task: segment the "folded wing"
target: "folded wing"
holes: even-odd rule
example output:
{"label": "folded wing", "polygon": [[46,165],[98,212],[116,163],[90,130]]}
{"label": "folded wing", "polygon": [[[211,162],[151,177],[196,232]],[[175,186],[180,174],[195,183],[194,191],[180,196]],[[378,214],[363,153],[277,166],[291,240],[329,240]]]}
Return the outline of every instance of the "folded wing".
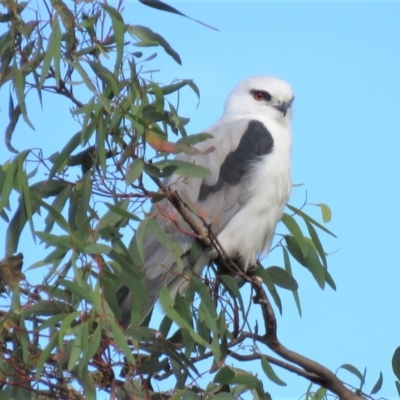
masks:
{"label": "folded wing", "polygon": [[[196,145],[202,154],[191,156],[180,154],[176,158],[208,168],[211,174],[204,178],[184,178],[175,174],[165,180],[164,184],[177,191],[181,197],[197,214],[212,224],[213,233],[218,234],[247,201],[250,194],[248,190],[252,183],[252,170],[262,156],[271,153],[274,144],[271,134],[261,121],[247,119],[221,119],[206,131],[214,137]],[[145,261],[146,288],[153,305],[161,288],[165,283],[174,295],[191,274],[201,274],[202,269],[209,261],[210,253],[206,248],[193,266],[188,260],[195,238],[190,228],[175,209],[166,199],[155,204],[150,211],[161,228],[181,249],[181,259],[184,269],[180,271],[173,251],[162,245],[152,233],[148,232],[143,242]],[[118,290],[117,296],[122,314],[122,324],[127,326],[130,320],[131,296],[125,286]],[[144,316],[149,311],[144,310]],[[206,152],[211,148],[215,150]]]}

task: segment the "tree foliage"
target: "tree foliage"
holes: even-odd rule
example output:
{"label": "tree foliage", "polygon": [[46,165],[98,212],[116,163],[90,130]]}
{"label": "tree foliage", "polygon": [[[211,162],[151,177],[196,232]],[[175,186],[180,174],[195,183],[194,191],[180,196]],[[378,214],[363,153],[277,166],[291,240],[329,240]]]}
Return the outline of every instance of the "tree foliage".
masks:
{"label": "tree foliage", "polygon": [[[351,391],[327,368],[286,348],[279,342],[273,306],[282,312],[279,289],[291,291],[300,315],[301,307],[295,271],[302,265],[322,289],[336,286],[328,270],[327,256],[320,238],[321,232],[333,235],[324,225],[330,218],[330,209],[321,203],[322,224],[307,214],[307,203],[297,207],[289,205],[281,221],[287,232],[277,239],[274,251],[282,251],[282,266],[259,266],[252,274],[245,274],[219,249],[220,258],[200,277],[194,277],[185,296],[172,301],[166,287],[159,294],[164,316],[143,321],[139,313],[148,300],[144,285],[142,240],[146,231],[151,230],[163,246],[174,248],[177,263],[182,253],[148,213],[149,204],[165,199],[175,205],[198,239],[208,246],[218,246],[205,225],[190,224],[194,210],[162,183],[162,178],[174,173],[186,177],[199,177],[209,173],[205,168],[173,159],[179,153],[196,154],[196,144],[209,138],[208,133],[187,136],[188,119],[179,114],[179,94],[188,88],[200,99],[199,89],[191,79],[179,79],[165,85],[156,81],[146,65],[155,57],[148,47],[156,47],[180,64],[181,58],[166,39],[148,27],[128,24],[124,19],[123,2],[112,5],[104,1],[76,1],[46,0],[35,10],[37,3],[1,0],[0,22],[4,28],[0,37],[0,88],[9,91],[9,120],[5,127],[5,145],[13,156],[3,162],[0,169],[0,215],[7,224],[5,256],[0,265],[2,308],[0,330],[0,370],[1,398],[41,398],[90,399],[107,397],[125,399],[235,399],[250,393],[256,399],[269,399],[270,381],[283,386],[277,366],[299,375],[311,382],[306,398],[325,398],[329,391],[342,398],[357,398],[362,391],[365,375],[349,364],[340,367],[360,378],[360,388]],[[70,108],[59,109],[59,119],[79,126],[54,154],[43,154],[40,133],[36,149],[15,149],[13,135],[16,127],[24,126],[26,136],[33,127],[30,117],[30,104],[37,101],[46,111],[46,99],[61,96],[68,100]],[[120,315],[115,294],[122,283],[134,293],[130,328],[124,329],[119,323]],[[142,1],[145,5],[187,17],[173,7],[156,0]],[[264,374],[254,374],[246,366],[249,361],[257,362]],[[20,241],[23,229],[31,231],[33,245]],[[22,273],[23,254],[29,254],[34,263]],[[45,247],[45,255],[37,257],[31,250],[41,242]],[[399,350],[393,358],[393,367],[399,378]],[[377,393],[382,383],[381,375],[370,393]],[[250,316],[255,308],[260,318]]]}

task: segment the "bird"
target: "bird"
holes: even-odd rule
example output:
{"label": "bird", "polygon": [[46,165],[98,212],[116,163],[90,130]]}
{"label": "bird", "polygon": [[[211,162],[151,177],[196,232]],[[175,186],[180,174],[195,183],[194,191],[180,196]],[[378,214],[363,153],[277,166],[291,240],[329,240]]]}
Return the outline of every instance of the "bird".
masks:
{"label": "bird", "polygon": [[[291,149],[292,137],[291,130],[293,95],[290,85],[277,77],[267,75],[251,77],[240,82],[226,98],[223,115],[217,121],[203,132],[210,134],[209,138],[195,145],[197,152],[191,155],[180,153],[175,158],[208,168],[210,175],[200,178],[185,178],[175,173],[164,179],[163,184],[177,192],[182,200],[188,202],[197,215],[208,221],[210,228],[227,255],[234,260],[245,273],[256,263],[258,255],[268,255],[275,232],[291,192]],[[167,285],[173,300],[177,293],[183,295],[192,275],[201,276],[204,267],[217,257],[216,251],[199,246],[195,235],[174,207],[165,199],[154,204],[150,210],[150,214],[170,240],[169,245],[163,246],[152,231],[148,231],[143,240],[145,287],[150,299],[150,305],[142,315],[147,315],[156,301],[163,285]],[[117,299],[121,313],[121,324],[126,327],[130,324],[131,309],[134,305],[130,291],[125,285],[117,290]]]}

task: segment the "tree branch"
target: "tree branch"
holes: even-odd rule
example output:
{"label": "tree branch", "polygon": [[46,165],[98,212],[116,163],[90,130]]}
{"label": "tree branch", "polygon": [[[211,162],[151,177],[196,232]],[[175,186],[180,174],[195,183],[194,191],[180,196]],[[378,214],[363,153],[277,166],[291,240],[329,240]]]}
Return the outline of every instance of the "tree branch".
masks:
{"label": "tree branch", "polygon": [[[259,304],[261,307],[265,325],[265,336],[257,338],[275,353],[284,359],[297,365],[303,369],[300,369],[294,366],[269,356],[266,356],[269,361],[320,385],[338,395],[341,400],[359,400],[363,398],[345,387],[342,381],[335,376],[330,370],[318,363],[310,359],[288,349],[280,343],[277,337],[277,324],[274,312],[266,293],[258,277],[252,277],[239,270],[234,262],[216,242],[216,238],[214,238],[210,229],[204,230],[192,216],[193,212],[188,208],[177,192],[167,187],[157,178],[152,178],[166,196],[168,200],[180,214],[184,220],[193,230],[205,246],[214,248],[220,256],[216,263],[222,262],[223,266],[227,267],[252,285],[257,294],[254,298],[254,302]],[[228,353],[234,358],[243,360],[252,358],[252,356],[241,356],[235,353]],[[252,355],[258,359],[262,355]]]}
{"label": "tree branch", "polygon": [[270,363],[280,367],[286,370],[294,373],[307,379],[312,382],[321,386],[325,387],[326,382],[316,375],[303,370],[293,365],[268,355],[257,353],[246,355],[242,355],[235,353],[231,351],[228,351],[229,356],[239,361],[248,361],[259,360],[263,355],[268,361]]}
{"label": "tree branch", "polygon": [[321,381],[321,386],[325,387],[337,395],[343,400],[359,400],[363,398],[345,387],[342,381],[331,371],[317,362],[288,349],[280,343],[277,337],[277,324],[274,312],[264,289],[257,279],[253,279],[253,286],[256,290],[257,294],[254,299],[255,303],[258,303],[261,307],[264,320],[266,333],[264,337],[264,343],[275,353],[285,359],[299,366],[309,373],[318,377]]}
{"label": "tree branch", "polygon": [[212,243],[208,236],[208,232],[204,231],[203,229],[193,217],[190,210],[186,206],[184,202],[180,198],[176,191],[173,190],[163,184],[159,178],[152,177],[153,180],[166,196],[168,200],[174,207],[179,213],[185,221],[197,235],[199,240],[201,240],[204,245],[208,247],[212,246]]}

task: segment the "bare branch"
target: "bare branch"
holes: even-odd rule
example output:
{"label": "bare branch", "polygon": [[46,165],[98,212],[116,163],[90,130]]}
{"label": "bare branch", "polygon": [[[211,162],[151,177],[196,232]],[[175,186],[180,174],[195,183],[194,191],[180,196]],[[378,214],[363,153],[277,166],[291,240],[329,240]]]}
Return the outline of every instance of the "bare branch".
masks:
{"label": "bare branch", "polygon": [[258,303],[261,307],[264,320],[266,333],[264,342],[272,351],[286,360],[298,365],[299,366],[309,373],[318,377],[321,381],[321,385],[327,389],[338,395],[341,400],[359,400],[363,398],[344,386],[343,382],[331,371],[317,362],[288,349],[280,343],[277,337],[277,324],[274,312],[264,289],[257,279],[253,279],[253,287],[257,290],[257,294],[254,299],[255,303]]}

